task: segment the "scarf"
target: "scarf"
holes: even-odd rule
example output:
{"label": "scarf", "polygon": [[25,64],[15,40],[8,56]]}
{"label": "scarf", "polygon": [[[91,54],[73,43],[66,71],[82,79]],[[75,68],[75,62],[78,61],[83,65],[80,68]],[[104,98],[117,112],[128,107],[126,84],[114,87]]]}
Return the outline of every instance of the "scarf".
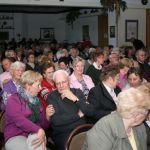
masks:
{"label": "scarf", "polygon": [[28,106],[32,112],[32,114],[31,114],[29,119],[33,122],[35,123],[39,122],[40,116],[40,102],[38,97],[36,96],[34,96],[34,97],[30,95],[31,94],[27,92],[24,88],[20,86],[18,90],[18,93],[23,99],[28,101]]}

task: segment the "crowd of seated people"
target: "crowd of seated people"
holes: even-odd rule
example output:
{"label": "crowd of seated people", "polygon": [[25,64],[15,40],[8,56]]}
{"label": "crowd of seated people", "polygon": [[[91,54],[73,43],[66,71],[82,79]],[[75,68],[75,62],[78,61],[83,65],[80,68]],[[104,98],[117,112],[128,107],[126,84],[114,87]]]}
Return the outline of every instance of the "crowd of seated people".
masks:
{"label": "crowd of seated people", "polygon": [[[30,133],[34,135],[36,140],[33,140],[32,144],[37,146],[41,145],[45,145],[46,135],[45,137],[46,128],[50,127],[52,134],[50,134],[51,137],[57,150],[64,150],[67,139],[72,130],[76,128],[79,125],[87,123],[95,124],[104,117],[111,116],[116,117],[120,112],[118,109],[118,95],[121,91],[125,91],[131,88],[137,89],[140,86],[150,81],[150,67],[148,50],[147,52],[145,47],[135,51],[134,47],[113,48],[108,46],[103,48],[97,47],[90,45],[90,47],[84,47],[81,42],[70,45],[67,43],[57,43],[57,41],[49,43],[45,43],[38,40],[28,40],[24,39],[16,44],[15,41],[0,46],[3,48],[1,62],[2,71],[0,75],[1,99],[1,110],[5,111],[6,119],[6,130],[4,131],[6,144],[6,150],[13,150],[11,143],[14,147],[15,138],[12,142],[8,143],[9,139],[14,138],[15,134],[11,135],[11,137],[7,137],[9,125],[13,126],[11,131],[12,133],[16,132],[18,137],[22,136],[26,139],[21,139],[20,146],[24,144],[23,140],[28,141],[30,137]],[[22,125],[19,119],[23,119],[32,128],[30,130]],[[46,113],[44,119],[44,127],[40,116]],[[13,105],[17,105],[10,109],[10,104]],[[119,120],[125,119],[123,115]],[[14,116],[16,119],[9,119]],[[117,114],[111,115],[115,111]],[[89,150],[96,149],[90,147]],[[23,145],[24,148],[29,145]],[[35,104],[35,108],[31,107]],[[16,116],[18,112],[20,116]],[[36,121],[31,119],[39,119]],[[133,128],[137,126],[133,124]],[[131,99],[130,97],[125,100]]]}

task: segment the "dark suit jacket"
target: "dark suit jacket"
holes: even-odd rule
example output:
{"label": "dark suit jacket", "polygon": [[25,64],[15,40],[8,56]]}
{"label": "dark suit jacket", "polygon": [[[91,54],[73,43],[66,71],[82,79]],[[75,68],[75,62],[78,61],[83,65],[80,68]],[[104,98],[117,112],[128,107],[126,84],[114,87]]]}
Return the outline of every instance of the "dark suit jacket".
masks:
{"label": "dark suit jacket", "polygon": [[[98,121],[98,120],[104,116],[108,115],[109,114],[113,111],[116,110],[116,105],[114,101],[111,96],[102,83],[101,81],[99,84],[91,89],[89,93],[88,99],[89,103],[93,105],[94,109],[93,110],[93,115],[90,119],[90,124],[91,122],[94,123]],[[117,96],[118,94],[121,90],[118,88],[117,88],[114,90],[116,94]]]}

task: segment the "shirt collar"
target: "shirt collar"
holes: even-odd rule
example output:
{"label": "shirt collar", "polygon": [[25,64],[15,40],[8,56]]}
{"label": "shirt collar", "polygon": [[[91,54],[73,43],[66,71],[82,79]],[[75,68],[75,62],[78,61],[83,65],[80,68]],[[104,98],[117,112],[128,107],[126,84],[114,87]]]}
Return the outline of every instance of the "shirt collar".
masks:
{"label": "shirt collar", "polygon": [[102,82],[107,91],[110,93],[112,90],[110,87],[103,82]]}
{"label": "shirt collar", "polygon": [[102,68],[101,64],[99,67],[96,63],[95,61],[93,64],[93,65],[96,69],[101,70]]}

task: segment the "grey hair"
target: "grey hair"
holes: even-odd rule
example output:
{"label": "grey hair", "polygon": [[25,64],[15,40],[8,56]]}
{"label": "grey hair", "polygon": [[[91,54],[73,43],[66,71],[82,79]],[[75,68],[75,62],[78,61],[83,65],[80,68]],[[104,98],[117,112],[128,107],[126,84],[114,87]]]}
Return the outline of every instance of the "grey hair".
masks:
{"label": "grey hair", "polygon": [[53,79],[54,83],[57,75],[62,75],[63,74],[67,76],[68,78],[69,76],[69,74],[64,70],[58,70],[54,72],[53,77]]}
{"label": "grey hair", "polygon": [[75,58],[72,63],[72,66],[75,67],[78,62],[83,62],[84,66],[85,64],[85,60],[82,58],[78,56],[78,57]]}
{"label": "grey hair", "polygon": [[17,68],[22,67],[25,71],[25,64],[19,61],[15,61],[17,62],[12,63],[10,67],[10,71],[15,70]]}

